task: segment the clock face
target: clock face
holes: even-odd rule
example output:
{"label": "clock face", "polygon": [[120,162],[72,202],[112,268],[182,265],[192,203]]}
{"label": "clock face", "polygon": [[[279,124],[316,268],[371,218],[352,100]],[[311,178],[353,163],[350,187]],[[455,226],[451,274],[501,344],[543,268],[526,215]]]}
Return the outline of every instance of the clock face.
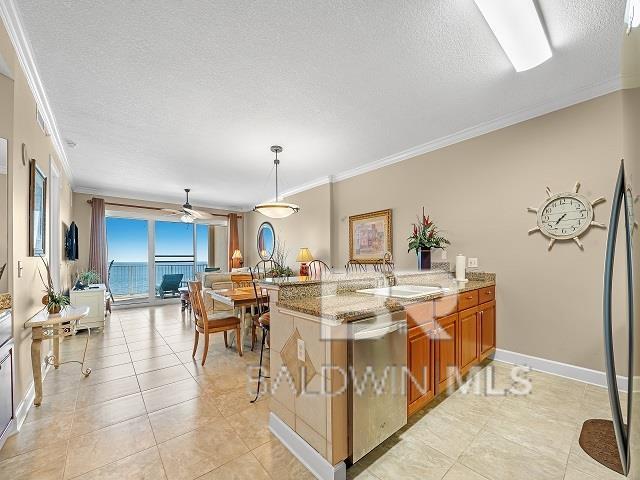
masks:
{"label": "clock face", "polygon": [[553,196],[545,201],[538,211],[538,226],[543,233],[549,237],[556,239],[569,239],[577,237],[583,233],[590,225],[593,218],[593,209],[591,203],[582,195],[570,193],[562,193]]}

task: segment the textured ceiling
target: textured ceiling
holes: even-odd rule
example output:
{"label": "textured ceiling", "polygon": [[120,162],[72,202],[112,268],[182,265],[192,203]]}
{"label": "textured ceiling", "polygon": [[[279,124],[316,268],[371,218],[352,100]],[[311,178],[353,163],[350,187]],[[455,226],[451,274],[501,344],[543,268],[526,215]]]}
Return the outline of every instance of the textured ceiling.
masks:
{"label": "textured ceiling", "polygon": [[182,187],[192,187],[194,205],[248,206],[273,196],[272,156],[269,145],[282,144],[281,185],[284,190],[348,170],[472,127],[570,96],[580,90],[612,81],[618,74],[624,0],[538,0],[555,56],[532,71],[516,74],[472,0],[309,1],[293,0],[275,2],[167,0],[54,1],[15,0],[62,137],[78,145],[67,149],[77,187],[134,197],[182,200]]}

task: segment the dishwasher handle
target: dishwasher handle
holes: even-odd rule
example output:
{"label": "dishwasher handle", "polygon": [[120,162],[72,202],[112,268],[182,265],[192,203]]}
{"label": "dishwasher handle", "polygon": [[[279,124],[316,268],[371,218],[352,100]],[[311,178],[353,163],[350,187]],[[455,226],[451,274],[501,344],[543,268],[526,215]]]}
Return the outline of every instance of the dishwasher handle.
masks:
{"label": "dishwasher handle", "polygon": [[379,338],[387,334],[392,333],[399,330],[405,326],[405,322],[396,322],[389,325],[380,328],[367,330],[363,330],[359,332],[355,332],[353,336],[353,340],[363,340],[375,338]]}

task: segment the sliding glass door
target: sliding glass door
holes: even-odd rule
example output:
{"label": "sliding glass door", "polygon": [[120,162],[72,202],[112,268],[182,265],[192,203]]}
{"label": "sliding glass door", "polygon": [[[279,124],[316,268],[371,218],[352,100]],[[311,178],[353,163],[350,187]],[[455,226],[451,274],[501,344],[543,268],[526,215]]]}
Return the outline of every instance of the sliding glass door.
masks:
{"label": "sliding glass door", "polygon": [[108,271],[109,283],[115,302],[123,302],[147,300],[149,295],[148,240],[149,225],[147,220],[113,217],[106,217],[106,223],[109,267]]}
{"label": "sliding glass door", "polygon": [[107,229],[108,256],[110,263],[110,271],[109,275],[112,292],[117,303],[148,302],[162,302],[179,297],[179,288],[187,286],[187,282],[196,278],[196,274],[205,270],[208,266],[213,267],[223,252],[216,252],[216,248],[224,251],[226,258],[226,240],[223,246],[218,246],[218,240],[214,245],[213,238],[215,229],[221,227],[207,224],[195,224],[164,220],[124,218],[119,216],[107,216]]}

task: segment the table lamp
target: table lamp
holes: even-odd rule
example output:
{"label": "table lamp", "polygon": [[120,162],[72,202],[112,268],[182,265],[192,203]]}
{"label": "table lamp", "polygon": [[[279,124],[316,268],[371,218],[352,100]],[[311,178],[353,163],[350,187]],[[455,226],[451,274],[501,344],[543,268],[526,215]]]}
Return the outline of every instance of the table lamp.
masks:
{"label": "table lamp", "polygon": [[239,249],[235,249],[232,255],[232,268],[237,268],[242,266],[242,262],[243,258],[241,251]]}
{"label": "table lamp", "polygon": [[299,250],[296,261],[301,263],[300,270],[300,276],[309,276],[309,269],[307,263],[313,261],[313,257],[310,251],[307,247],[304,247]]}

